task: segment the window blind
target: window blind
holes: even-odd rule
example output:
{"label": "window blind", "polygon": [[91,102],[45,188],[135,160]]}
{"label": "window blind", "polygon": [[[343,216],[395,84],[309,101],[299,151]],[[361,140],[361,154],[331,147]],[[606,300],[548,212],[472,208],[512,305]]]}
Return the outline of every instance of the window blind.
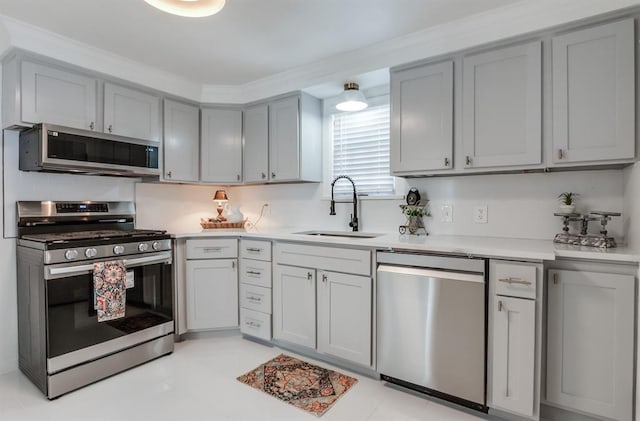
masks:
{"label": "window blind", "polygon": [[[333,177],[340,175],[348,175],[355,181],[358,193],[365,193],[371,195],[389,195],[394,194],[394,179],[390,174],[390,105],[386,105],[371,107],[362,111],[333,114]],[[353,191],[349,182],[339,181],[335,186],[334,190],[335,194],[348,194]]]}

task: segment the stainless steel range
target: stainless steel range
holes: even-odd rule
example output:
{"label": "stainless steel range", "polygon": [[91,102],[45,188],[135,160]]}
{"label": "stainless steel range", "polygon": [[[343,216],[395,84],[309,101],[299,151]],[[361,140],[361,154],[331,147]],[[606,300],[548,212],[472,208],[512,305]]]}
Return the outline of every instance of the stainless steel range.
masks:
{"label": "stainless steel range", "polygon": [[[73,390],[173,351],[173,296],[171,239],[165,231],[134,230],[135,210],[132,202],[30,202],[18,202],[18,238],[17,242],[19,363],[20,370],[51,399]],[[94,281],[95,263],[114,261],[126,268],[124,316],[113,320],[98,321]]]}

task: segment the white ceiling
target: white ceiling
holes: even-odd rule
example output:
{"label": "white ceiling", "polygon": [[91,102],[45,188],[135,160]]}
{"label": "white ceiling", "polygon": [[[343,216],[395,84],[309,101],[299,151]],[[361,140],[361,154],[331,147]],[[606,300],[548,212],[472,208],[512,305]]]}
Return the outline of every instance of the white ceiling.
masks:
{"label": "white ceiling", "polygon": [[219,14],[206,18],[191,19],[168,15],[151,7],[141,0],[0,0],[0,13],[90,45],[181,76],[199,84],[224,85],[241,85],[280,73],[293,68],[324,60],[336,55],[496,8],[518,2],[514,0],[230,0]]}

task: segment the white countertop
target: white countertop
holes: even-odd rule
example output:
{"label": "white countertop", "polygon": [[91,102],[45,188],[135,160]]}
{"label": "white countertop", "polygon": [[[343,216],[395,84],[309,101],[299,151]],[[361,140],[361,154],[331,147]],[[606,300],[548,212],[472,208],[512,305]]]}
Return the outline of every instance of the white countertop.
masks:
{"label": "white countertop", "polygon": [[310,230],[293,230],[251,231],[228,229],[215,229],[192,233],[175,233],[173,238],[233,237],[269,239],[283,241],[298,241],[307,243],[345,245],[355,247],[378,249],[399,249],[429,252],[461,254],[488,257],[534,260],[555,260],[559,258],[569,258],[636,263],[640,263],[640,252],[624,247],[605,249],[556,244],[549,240],[464,236],[451,236],[447,235],[429,236],[401,235],[397,233],[380,233],[376,238],[350,238],[307,235],[296,233]]}

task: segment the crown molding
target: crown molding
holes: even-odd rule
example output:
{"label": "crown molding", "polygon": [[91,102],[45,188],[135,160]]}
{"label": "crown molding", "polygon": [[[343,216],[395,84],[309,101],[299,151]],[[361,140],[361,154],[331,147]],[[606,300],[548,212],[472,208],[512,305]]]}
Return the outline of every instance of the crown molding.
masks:
{"label": "crown molding", "polygon": [[80,67],[105,74],[195,101],[199,101],[202,95],[202,85],[188,80],[177,75],[149,66],[102,49],[97,48],[75,40],[0,14],[0,48],[2,43],[2,29],[8,34],[10,46],[16,48],[48,57]]}
{"label": "crown molding", "polygon": [[360,75],[481,45],[550,28],[567,23],[640,5],[640,0],[522,0],[510,5],[494,9],[362,48],[330,57],[241,85],[229,85],[201,84],[118,55],[5,16],[0,15],[0,55],[11,48],[18,48],[165,92],[194,101],[205,103],[242,104],[297,90],[302,90],[330,83],[340,84]]}

